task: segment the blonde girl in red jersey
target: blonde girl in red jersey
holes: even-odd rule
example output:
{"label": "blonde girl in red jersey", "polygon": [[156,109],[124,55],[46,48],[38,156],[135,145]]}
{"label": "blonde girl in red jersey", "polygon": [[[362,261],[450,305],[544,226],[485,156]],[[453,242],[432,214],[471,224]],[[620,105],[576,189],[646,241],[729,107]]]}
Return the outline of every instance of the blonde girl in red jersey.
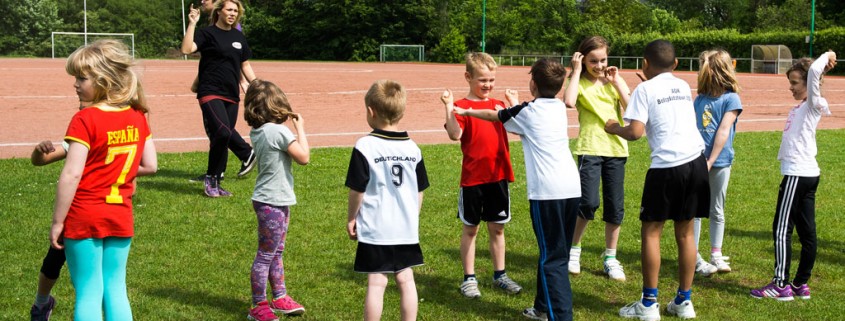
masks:
{"label": "blonde girl in red jersey", "polygon": [[64,139],[69,143],[66,160],[58,182],[50,238],[52,246],[57,249],[65,249],[68,267],[76,295],[74,321],[103,320],[133,320],[126,290],[126,264],[134,229],[132,208],[133,180],[137,176],[154,174],[157,169],[157,158],[146,117],[148,110],[139,79],[132,69],[133,59],[124,44],[115,40],[101,40],[76,50],[69,58],[66,64],[66,72],[75,78],[74,87],[80,101],[91,101],[92,105],[76,112],[69,125]]}

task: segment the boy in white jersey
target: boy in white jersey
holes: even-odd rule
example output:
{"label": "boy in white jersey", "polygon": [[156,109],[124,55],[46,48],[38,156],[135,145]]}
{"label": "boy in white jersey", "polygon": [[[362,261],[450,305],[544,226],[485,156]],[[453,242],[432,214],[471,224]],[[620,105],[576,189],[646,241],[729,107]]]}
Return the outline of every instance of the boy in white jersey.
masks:
{"label": "boy in white jersey", "polygon": [[540,59],[531,66],[529,88],[535,100],[519,104],[518,93],[514,90],[506,90],[506,99],[510,107],[502,110],[489,110],[454,108],[456,114],[475,117],[492,121],[501,121],[507,131],[520,135],[524,153],[530,214],[539,249],[537,280],[537,290],[533,306],[524,310],[523,315],[534,320],[544,320],[561,321],[572,320],[572,295],[567,267],[581,194],[579,173],[569,148],[566,108],[563,102],[555,97],[561,89],[566,75],[566,69],[556,61]]}
{"label": "boy in white jersey", "polygon": [[[792,301],[794,296],[804,299],[810,299],[810,289],[807,285],[816,259],[817,245],[815,218],[815,195],[819,182],[820,170],[815,157],[817,153],[815,133],[821,116],[830,114],[828,102],[820,95],[821,76],[836,65],[836,55],[832,50],[823,54],[814,62],[808,58],[799,59],[787,72],[793,97],[802,102],[790,111],[782,137],[782,142],[778,155],[781,165],[782,181],[780,185],[776,210],[772,226],[775,251],[775,262],[774,277],[770,283],[762,287],[751,291],[751,296],[755,298],[772,298],[781,301]],[[793,229],[797,230],[802,249],[799,264],[792,283],[788,284],[792,250],[791,241]]]}
{"label": "boy in white jersey", "polygon": [[418,302],[412,267],[422,265],[423,261],[418,232],[420,207],[422,203],[423,192],[429,185],[425,167],[420,150],[404,131],[399,132],[398,123],[404,113],[407,94],[399,83],[389,80],[379,80],[372,85],[365,97],[367,122],[373,130],[369,135],[358,140],[352,154],[345,184],[349,189],[347,231],[350,239],[359,241],[353,270],[368,274],[368,285],[364,311],[364,320],[380,320],[382,312],[384,292],[388,282],[387,274],[396,274],[396,281],[399,288],[402,320],[416,320]]}
{"label": "boy in white jersey", "polygon": [[709,217],[709,185],[707,164],[703,154],[704,143],[696,127],[696,118],[689,84],[671,74],[677,65],[674,48],[667,40],[656,40],[645,46],[643,72],[648,80],[639,85],[634,91],[624,116],[629,125],[623,127],[614,119],[607,120],[605,130],[631,141],[639,139],[646,133],[651,152],[651,164],[645,179],[640,212],[642,243],[641,249],[643,282],[642,298],[620,309],[620,316],[645,320],[661,320],[657,299],[658,278],[660,267],[660,238],[666,220],[674,220],[675,237],[678,248],[679,282],[677,296],[667,304],[667,313],[684,318],[695,318],[695,312],[690,299],[697,252],[693,232],[693,217]]}

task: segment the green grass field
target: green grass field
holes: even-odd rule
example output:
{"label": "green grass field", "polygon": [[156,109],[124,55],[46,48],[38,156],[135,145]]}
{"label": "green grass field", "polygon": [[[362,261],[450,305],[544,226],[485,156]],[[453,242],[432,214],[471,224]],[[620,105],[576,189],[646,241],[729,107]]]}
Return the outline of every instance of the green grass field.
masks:
{"label": "green grass field", "polygon": [[[155,176],[141,178],[135,202],[136,232],[128,266],[128,287],[135,320],[244,320],[250,303],[249,272],[256,247],[256,221],[250,202],[255,173],[244,179],[233,178],[237,165],[233,156],[224,185],[236,195],[228,199],[208,199],[201,193],[201,185],[187,180],[205,170],[205,153],[159,154],[159,172]],[[822,177],[816,202],[819,251],[812,280],[813,300],[785,302],[752,300],[747,291],[770,281],[773,265],[771,226],[781,176],[776,157],[780,142],[779,132],[741,133],[736,137],[737,158],[728,190],[727,223],[724,254],[731,256],[733,273],[695,279],[693,297],[700,320],[841,320],[845,291],[840,276],[845,275],[845,219],[840,210],[845,207],[845,175],[840,167],[844,164],[841,143],[845,138],[845,130],[825,130],[818,133]],[[455,217],[461,154],[457,145],[422,145],[432,187],[426,191],[420,222],[421,243],[427,264],[414,270],[420,299],[419,320],[521,320],[520,311],[533,303],[537,249],[528,216],[521,146],[517,143],[511,144],[517,181],[511,185],[513,221],[506,227],[508,274],[526,288],[520,295],[507,295],[490,287],[491,270],[486,232],[479,233],[476,269],[481,281],[482,299],[471,300],[461,297],[457,289],[462,277],[458,248],[461,225]],[[294,206],[284,259],[289,293],[307,308],[302,320],[361,320],[366,276],[352,272],[355,245],[345,234],[347,188],[343,185],[351,148],[321,148],[312,150],[311,165],[294,167],[298,205]],[[0,265],[0,320],[24,320],[34,299],[38,270],[48,246],[48,229],[60,164],[36,168],[26,159],[0,160],[2,202],[0,206]],[[601,222],[591,224],[585,236],[581,275],[571,278],[576,320],[615,320],[620,307],[640,297],[641,282],[638,210],[643,180],[649,161],[646,141],[632,143],[626,185],[626,216],[621,235],[618,257],[626,269],[628,280],[622,284],[602,277],[603,228]],[[669,222],[664,238],[659,301],[665,304],[676,291],[676,249]],[[53,294],[59,299],[53,320],[71,320],[73,291],[65,268]],[[399,320],[398,294],[392,281],[385,297],[384,320]],[[704,252],[708,244],[706,232],[702,238]]]}

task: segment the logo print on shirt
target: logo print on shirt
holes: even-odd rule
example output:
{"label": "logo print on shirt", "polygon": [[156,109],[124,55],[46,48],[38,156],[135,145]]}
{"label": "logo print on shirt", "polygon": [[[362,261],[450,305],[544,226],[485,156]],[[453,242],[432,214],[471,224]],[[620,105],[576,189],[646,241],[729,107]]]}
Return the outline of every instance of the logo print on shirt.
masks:
{"label": "logo print on shirt", "polygon": [[234,42],[233,41],[232,46],[237,49],[242,49],[242,44],[239,42]]}
{"label": "logo print on shirt", "polygon": [[789,131],[798,108],[800,108],[801,105],[800,104],[795,107],[789,112],[787,120],[785,125],[784,132]]}

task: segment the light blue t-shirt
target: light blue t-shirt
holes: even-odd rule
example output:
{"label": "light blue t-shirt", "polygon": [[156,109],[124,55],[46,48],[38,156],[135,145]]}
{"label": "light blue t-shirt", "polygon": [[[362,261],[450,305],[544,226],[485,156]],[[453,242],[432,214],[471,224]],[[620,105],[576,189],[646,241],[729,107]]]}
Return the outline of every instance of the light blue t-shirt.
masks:
{"label": "light blue t-shirt", "polygon": [[[718,97],[712,97],[708,95],[698,95],[694,102],[694,106],[696,114],[696,124],[703,140],[705,143],[705,157],[710,157],[717,131],[725,114],[731,111],[737,110],[737,117],[742,111],[742,107],[739,95],[731,91],[730,90]],[[718,168],[729,167],[733,162],[735,153],[732,145],[734,140],[736,128],[736,120],[730,130],[729,136],[722,150],[713,166]]]}
{"label": "light blue t-shirt", "polygon": [[256,157],[258,169],[255,188],[253,193],[252,200],[276,206],[288,206],[296,204],[296,199],[293,188],[293,176],[291,170],[291,158],[287,151],[290,144],[295,141],[295,136],[286,126],[279,124],[267,123],[250,131],[250,137]]}

